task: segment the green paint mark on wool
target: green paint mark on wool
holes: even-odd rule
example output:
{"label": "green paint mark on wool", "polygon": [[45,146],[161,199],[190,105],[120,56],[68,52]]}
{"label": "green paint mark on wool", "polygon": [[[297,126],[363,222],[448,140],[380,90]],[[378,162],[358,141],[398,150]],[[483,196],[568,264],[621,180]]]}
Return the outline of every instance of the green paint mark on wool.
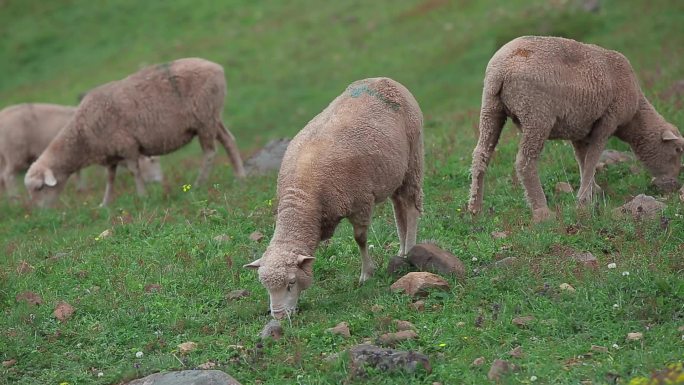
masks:
{"label": "green paint mark on wool", "polygon": [[158,69],[166,74],[166,76],[170,83],[172,88],[176,94],[179,98],[182,97],[177,81],[176,76],[173,75],[171,69],[172,62],[164,62],[166,63],[162,63],[157,66]]}
{"label": "green paint mark on wool", "polygon": [[358,98],[365,93],[376,98],[380,100],[389,106],[392,110],[397,111],[400,109],[400,104],[396,102],[390,100],[386,98],[386,97],[375,90],[369,88],[367,84],[362,85],[354,88],[350,90],[350,96],[354,98]]}

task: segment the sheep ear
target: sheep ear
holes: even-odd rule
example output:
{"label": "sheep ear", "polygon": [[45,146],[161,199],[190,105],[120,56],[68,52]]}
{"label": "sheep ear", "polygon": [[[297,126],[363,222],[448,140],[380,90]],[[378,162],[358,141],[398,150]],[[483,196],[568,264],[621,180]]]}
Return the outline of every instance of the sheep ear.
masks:
{"label": "sheep ear", "polygon": [[672,132],[668,130],[662,132],[662,139],[663,141],[667,141],[676,140],[680,138],[677,136]]}
{"label": "sheep ear", "polygon": [[308,264],[312,264],[315,259],[314,257],[306,256],[302,255],[298,255],[297,259],[297,263],[300,268],[306,268],[304,267]]}
{"label": "sheep ear", "polygon": [[243,265],[243,268],[254,269],[258,269],[261,265],[261,263],[260,258],[259,258],[248,264]]}
{"label": "sheep ear", "polygon": [[46,169],[44,173],[44,184],[50,187],[54,187],[57,183],[56,179],[51,169]]}

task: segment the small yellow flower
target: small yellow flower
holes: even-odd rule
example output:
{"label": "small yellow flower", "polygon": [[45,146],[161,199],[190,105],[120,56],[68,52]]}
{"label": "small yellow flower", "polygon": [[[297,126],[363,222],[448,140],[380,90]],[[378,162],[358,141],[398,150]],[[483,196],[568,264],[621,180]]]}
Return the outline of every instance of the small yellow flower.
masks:
{"label": "small yellow flower", "polygon": [[71,385],[67,382],[62,382],[58,385]]}
{"label": "small yellow flower", "polygon": [[446,345],[446,343],[441,343],[440,342],[439,347],[445,347]]}
{"label": "small yellow flower", "polygon": [[182,187],[183,192],[188,192],[192,187],[192,185],[190,184],[184,184]]}

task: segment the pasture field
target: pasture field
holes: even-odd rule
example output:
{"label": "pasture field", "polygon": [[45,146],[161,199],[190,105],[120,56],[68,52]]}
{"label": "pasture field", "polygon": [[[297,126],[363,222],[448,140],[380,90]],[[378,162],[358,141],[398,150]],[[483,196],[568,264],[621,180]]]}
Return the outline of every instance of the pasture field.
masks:
{"label": "pasture field", "polygon": [[[449,278],[452,290],[428,295],[424,312],[412,310],[409,297],[389,291],[393,279],[382,268],[362,287],[357,282],[361,262],[349,223],[343,222],[330,242],[317,249],[314,284],[300,299],[301,312],[284,325],[285,337],[261,345],[258,334],[267,321],[268,296],[253,271],[241,267],[262,254],[275,226],[275,174],[236,182],[222,149],[207,187],[192,186],[202,159],[197,143],[162,158],[166,181],[150,187],[147,198],[137,198],[132,179],[123,172],[118,181],[116,201],[108,209],[98,208],[104,189],[104,170],[95,166],[86,171],[87,191],[77,193],[70,182],[56,209],[33,210],[25,199],[12,203],[0,196],[0,361],[17,361],[0,367],[0,384],[115,384],[159,371],[195,368],[210,361],[245,384],[337,384],[364,380],[350,378],[347,359],[327,360],[328,356],[394,329],[393,319],[408,320],[417,326],[419,337],[396,347],[421,351],[431,358],[432,373],[369,373],[368,384],[483,384],[493,359],[508,360],[519,368],[501,380],[505,384],[636,384],[652,372],[684,360],[684,208],[676,195],[662,196],[649,186],[650,176],[634,162],[611,166],[596,176],[606,195],[588,210],[577,210],[573,195],[553,192],[558,181],[579,186],[579,173],[569,143],[548,142],[539,167],[543,186],[557,220],[532,226],[522,190],[513,177],[518,132],[509,122],[487,174],[484,213],[474,218],[466,213],[471,155],[476,141],[481,87],[486,64],[499,45],[524,34],[561,35],[619,50],[631,60],[647,96],[666,119],[684,129],[684,101],[671,88],[684,74],[684,2],[677,0],[601,0],[598,13],[586,12],[574,0],[495,1],[443,0],[313,1],[171,1],[0,0],[0,105],[31,101],[75,104],[77,95],[103,82],[124,77],[142,66],[196,55],[224,65],[229,89],[223,114],[245,157],[273,138],[293,135],[354,80],[385,75],[403,83],[419,101],[425,117],[425,211],[419,226],[419,240],[429,240],[459,256],[469,271],[464,281]],[[382,266],[399,249],[390,203],[377,206],[369,238],[373,258]],[[656,196],[668,205],[659,219],[638,221],[615,214],[613,210],[640,192]],[[568,257],[572,251],[590,252],[598,259],[598,269],[581,268]],[[52,314],[60,300],[69,303],[76,311],[63,323]],[[348,340],[325,331],[343,320],[349,323],[352,335]],[[28,291],[39,295],[43,304],[32,306],[16,296]],[[513,317],[533,315],[536,319],[524,329],[511,324]],[[225,298],[234,289],[248,289],[252,295],[234,302]],[[183,355],[177,345],[192,340],[198,347]],[[515,256],[510,266],[492,269],[494,261]],[[507,352],[520,345],[524,356],[514,359]],[[608,147],[628,151],[628,146],[613,139]],[[248,239],[255,230],[266,235],[260,243]],[[628,341],[630,332],[643,332],[643,340]],[[574,286],[574,293],[558,289],[562,282]],[[506,231],[509,236],[495,240],[493,231]],[[483,366],[470,365],[478,357],[486,358]]]}

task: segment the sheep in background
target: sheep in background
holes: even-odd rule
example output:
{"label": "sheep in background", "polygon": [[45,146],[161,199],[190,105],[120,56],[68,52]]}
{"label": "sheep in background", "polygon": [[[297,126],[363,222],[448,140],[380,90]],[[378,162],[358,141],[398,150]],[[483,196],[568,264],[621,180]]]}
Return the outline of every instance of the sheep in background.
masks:
{"label": "sheep in background", "polygon": [[[26,103],[6,107],[0,111],[0,190],[3,184],[9,197],[17,197],[17,192],[15,182],[16,174],[27,170],[32,162],[39,157],[44,150],[71,118],[76,110],[76,107],[39,103]],[[160,181],[163,177],[158,158],[140,157],[139,164],[145,182]],[[79,180],[79,188],[83,188],[80,173],[75,173]]]}
{"label": "sheep in background", "polygon": [[226,88],[223,68],[218,64],[198,58],[187,58],[145,68],[123,79],[105,84],[88,92],[79,106],[74,116],[27,172],[25,179],[25,184],[34,200],[40,205],[49,205],[56,199],[69,175],[90,164],[98,163],[108,167],[108,178],[102,205],[111,204],[117,163],[123,160],[133,173],[138,195],[145,195],[145,188],[137,161],[138,157],[167,154],[183,146],[197,136],[204,154],[203,162],[196,183],[201,185],[208,178],[215,155],[215,142],[217,138],[227,151],[236,175],[243,178],[245,174],[238,149],[232,134],[226,129],[221,120]]}
{"label": "sheep in background", "polygon": [[563,139],[572,141],[580,172],[581,182],[578,194],[579,204],[584,205],[591,201],[592,195],[600,191],[594,180],[595,168],[608,139],[614,135],[629,144],[636,155],[654,177],[653,182],[663,190],[677,189],[684,139],[676,127],[666,121],[645,98],[629,61],[618,52],[564,38],[527,36],[515,39],[500,48],[490,60],[486,70],[480,116],[479,139],[473,154],[469,211],[476,213],[482,210],[484,174],[507,117],[511,118],[522,132],[516,163],[516,171],[525,189],[526,197],[533,212],[533,221],[538,222],[551,217],[537,171],[537,163],[546,139]]}
{"label": "sheep in background", "polygon": [[391,197],[400,243],[399,255],[403,256],[416,242],[417,222],[422,210],[423,149],[422,132],[422,113],[411,93],[402,85],[388,78],[374,78],[354,82],[322,112],[311,120],[295,137],[287,148],[279,173],[277,189],[278,207],[275,234],[262,257],[244,267],[258,269],[259,279],[269,292],[271,314],[278,319],[295,312],[300,292],[312,285],[314,253],[320,241],[330,238],[339,222],[345,217],[351,222],[362,259],[360,283],[372,276],[375,267],[367,249],[367,228],[371,224],[373,206]]}

